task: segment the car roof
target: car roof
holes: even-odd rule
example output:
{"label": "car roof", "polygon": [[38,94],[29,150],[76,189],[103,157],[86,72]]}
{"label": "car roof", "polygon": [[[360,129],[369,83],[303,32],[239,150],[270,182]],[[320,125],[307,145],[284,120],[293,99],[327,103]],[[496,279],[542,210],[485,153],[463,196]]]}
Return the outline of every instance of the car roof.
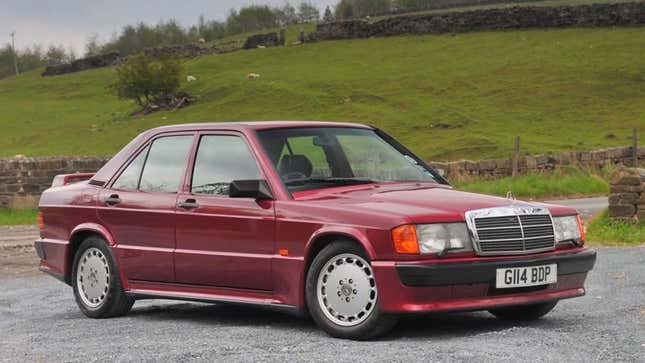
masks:
{"label": "car roof", "polygon": [[310,127],[340,127],[367,128],[371,129],[373,127],[366,125],[357,123],[337,122],[303,121],[255,121],[251,122],[201,122],[163,126],[152,129],[147,132],[152,133],[185,131],[200,130],[232,130],[236,131],[253,130],[261,130],[287,128]]}
{"label": "car roof", "polygon": [[236,131],[243,132],[251,130],[263,130],[287,128],[316,127],[344,127],[374,129],[366,125],[354,123],[328,122],[300,121],[264,121],[260,122],[222,122],[218,123],[210,122],[171,125],[159,127],[145,131],[140,134],[127,145],[124,147],[99,170],[90,181],[101,185],[108,181],[136,150],[150,138],[160,134],[173,132],[192,131],[208,131],[212,130],[227,131]]}

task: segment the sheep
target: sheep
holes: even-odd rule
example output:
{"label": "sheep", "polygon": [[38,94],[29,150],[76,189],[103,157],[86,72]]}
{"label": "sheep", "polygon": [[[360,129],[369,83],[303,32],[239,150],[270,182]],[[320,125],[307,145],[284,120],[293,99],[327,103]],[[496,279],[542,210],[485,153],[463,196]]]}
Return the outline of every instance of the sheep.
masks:
{"label": "sheep", "polygon": [[256,80],[260,78],[260,75],[256,73],[249,73],[247,76],[248,79],[251,80]]}
{"label": "sheep", "polygon": [[186,78],[187,82],[192,82],[197,81],[197,78],[195,76],[189,75]]}

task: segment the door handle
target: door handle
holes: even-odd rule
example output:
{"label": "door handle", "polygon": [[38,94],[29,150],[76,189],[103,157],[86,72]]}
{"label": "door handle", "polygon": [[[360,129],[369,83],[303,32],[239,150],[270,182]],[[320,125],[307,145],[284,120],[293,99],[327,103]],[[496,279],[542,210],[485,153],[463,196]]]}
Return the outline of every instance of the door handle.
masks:
{"label": "door handle", "polygon": [[105,202],[106,204],[112,206],[116,205],[122,202],[121,201],[121,200],[117,194],[114,194],[105,200]]}
{"label": "door handle", "polygon": [[191,198],[192,199],[187,199],[187,200],[178,204],[179,207],[183,209],[189,210],[199,208],[199,205],[196,200]]}

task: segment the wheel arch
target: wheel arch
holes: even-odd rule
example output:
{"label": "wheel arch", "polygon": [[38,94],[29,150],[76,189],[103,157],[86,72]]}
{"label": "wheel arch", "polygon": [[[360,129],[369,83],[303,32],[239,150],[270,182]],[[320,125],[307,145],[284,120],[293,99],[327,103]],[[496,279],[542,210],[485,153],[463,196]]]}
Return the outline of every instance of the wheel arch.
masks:
{"label": "wheel arch", "polygon": [[355,243],[362,247],[370,260],[375,260],[375,252],[372,245],[363,232],[357,229],[341,227],[339,228],[330,227],[321,229],[312,235],[307,244],[305,250],[305,265],[307,269],[317,254],[327,245],[337,240],[347,240]]}
{"label": "wheel arch", "polygon": [[71,285],[71,278],[74,258],[81,243],[89,237],[93,236],[97,236],[105,240],[110,248],[114,246],[115,242],[112,236],[106,228],[96,223],[83,223],[74,228],[70,234],[69,241],[68,255],[67,256],[65,270],[65,282]]}
{"label": "wheel arch", "polygon": [[375,259],[375,254],[374,249],[364,233],[357,229],[340,227],[342,228],[327,227],[319,230],[313,234],[307,243],[304,256],[304,269],[301,280],[300,287],[300,297],[304,307],[306,308],[305,300],[307,276],[310,267],[314,259],[326,246],[335,241],[342,240],[353,242],[364,250],[370,260]]}

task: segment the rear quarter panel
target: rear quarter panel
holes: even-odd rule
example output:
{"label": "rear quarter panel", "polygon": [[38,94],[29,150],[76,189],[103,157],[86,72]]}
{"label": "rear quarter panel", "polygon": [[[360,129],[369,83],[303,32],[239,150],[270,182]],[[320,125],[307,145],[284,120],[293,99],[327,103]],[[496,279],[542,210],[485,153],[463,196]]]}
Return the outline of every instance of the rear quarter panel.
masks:
{"label": "rear quarter panel", "polygon": [[44,226],[40,231],[42,246],[46,258],[41,261],[41,269],[59,276],[67,281],[70,274],[72,254],[72,248],[70,241],[72,234],[77,231],[79,226],[86,226],[89,230],[91,225],[98,224],[95,206],[99,188],[85,182],[52,188],[45,191],[41,197],[39,205],[39,209],[44,221]]}

